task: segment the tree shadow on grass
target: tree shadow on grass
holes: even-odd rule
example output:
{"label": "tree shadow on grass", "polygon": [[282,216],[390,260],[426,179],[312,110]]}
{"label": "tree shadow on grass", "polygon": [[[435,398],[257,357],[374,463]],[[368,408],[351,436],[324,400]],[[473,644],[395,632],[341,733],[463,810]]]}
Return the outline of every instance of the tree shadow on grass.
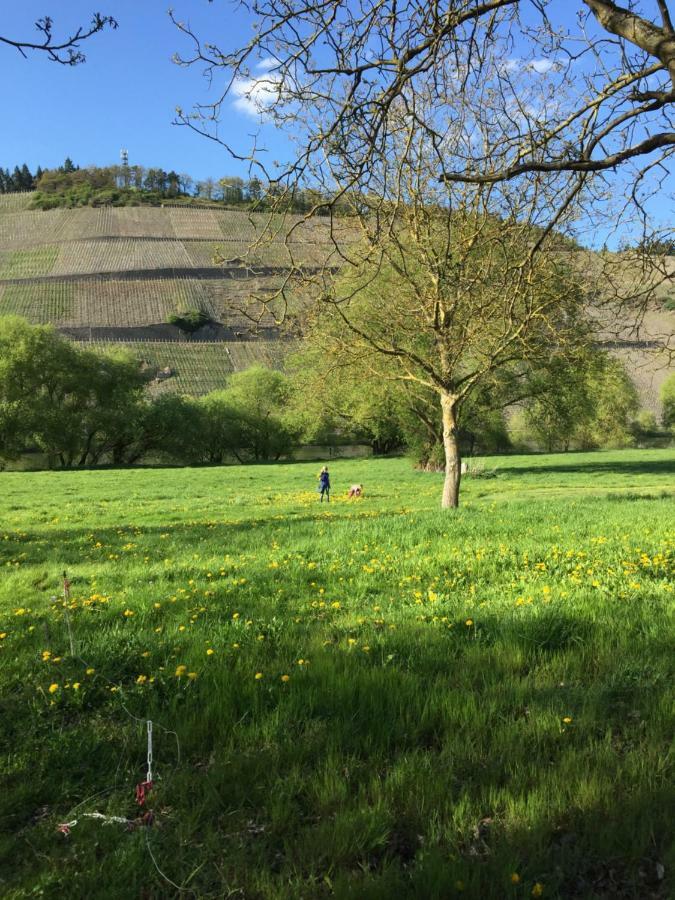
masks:
{"label": "tree shadow on grass", "polygon": [[[154,718],[180,733],[182,762],[166,790],[158,781],[158,827],[150,839],[165,871],[179,885],[192,872],[190,887],[198,897],[271,897],[438,900],[456,896],[461,881],[463,897],[502,899],[514,895],[509,875],[516,871],[523,881],[514,896],[528,896],[537,880],[545,885],[545,896],[563,898],[667,898],[661,867],[667,847],[668,807],[664,800],[666,769],[659,769],[658,694],[667,685],[654,676],[669,660],[665,641],[647,644],[645,635],[624,645],[621,652],[606,652],[613,625],[560,609],[513,618],[486,611],[474,629],[458,620],[449,628],[412,619],[392,631],[336,622],[329,647],[323,647],[322,620],[312,625],[309,636],[289,620],[261,682],[254,680],[253,640],[244,664],[230,651],[229,614],[216,611],[206,630],[219,652],[194,684],[181,683],[170,670],[164,687],[132,687],[145,637],[111,624],[109,635],[99,634],[97,669],[129,684],[133,713]],[[53,712],[32,740],[44,743],[38,766],[30,753],[10,784],[15,796],[11,822],[16,838],[29,837],[39,855],[15,868],[24,885],[40,876],[55,890],[62,881],[81,896],[114,897],[129,894],[155,898],[176,896],[137,853],[139,841],[122,831],[81,824],[67,844],[53,834],[60,807],[107,787],[121,737],[108,728],[103,755],[94,728],[107,720],[116,698],[102,691],[78,715]],[[13,740],[19,751],[31,727],[30,704],[15,702]],[[301,646],[312,665],[293,669],[287,685],[268,669],[291,663]],[[94,616],[74,623],[83,651],[98,638]],[[137,734],[127,765],[125,791],[144,758]],[[160,776],[168,761],[160,742],[155,763]],[[35,822],[35,809],[56,803],[44,821]],[[557,681],[566,669],[571,683]]]}
{"label": "tree shadow on grass", "polygon": [[570,464],[565,464],[555,461],[548,463],[534,462],[538,458],[533,456],[533,464],[529,466],[498,466],[498,473],[516,477],[526,475],[549,474],[559,474],[583,476],[605,474],[634,475],[675,475],[675,459],[651,459],[647,456],[638,460],[622,460],[618,459],[610,461],[594,460],[586,462],[574,462],[574,455],[570,454]]}

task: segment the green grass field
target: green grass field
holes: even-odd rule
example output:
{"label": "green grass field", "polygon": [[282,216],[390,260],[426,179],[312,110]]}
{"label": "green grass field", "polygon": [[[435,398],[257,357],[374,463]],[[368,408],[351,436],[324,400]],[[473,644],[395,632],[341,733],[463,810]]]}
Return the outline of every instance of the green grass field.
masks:
{"label": "green grass field", "polygon": [[[406,460],[350,460],[332,464],[333,500],[320,506],[315,489],[318,465],[3,474],[0,496],[0,728],[2,767],[0,802],[0,893],[3,898],[323,898],[664,898],[672,896],[672,731],[674,450],[485,459],[485,477],[464,479],[462,509],[444,514],[438,508],[442,476],[413,471]],[[134,787],[146,775],[146,719],[154,721],[154,786],[144,809],[134,802]],[[133,819],[151,808],[156,823],[131,828],[85,816],[93,812]],[[68,611],[58,596],[63,568],[73,581]],[[354,480],[365,483],[366,499],[348,502],[344,493]],[[57,827],[78,820],[67,837]],[[70,653],[68,620],[76,647]]]}

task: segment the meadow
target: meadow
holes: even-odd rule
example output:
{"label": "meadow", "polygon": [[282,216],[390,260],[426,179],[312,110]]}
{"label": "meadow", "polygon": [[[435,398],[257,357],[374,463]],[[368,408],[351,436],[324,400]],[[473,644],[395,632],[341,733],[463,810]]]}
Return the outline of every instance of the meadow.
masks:
{"label": "meadow", "polygon": [[[675,450],[487,458],[463,484],[463,507],[449,514],[438,509],[442,476],[414,471],[407,460],[353,460],[331,463],[333,494],[330,505],[317,502],[317,463],[221,468],[0,474],[0,759],[0,893],[4,897],[185,897],[278,900],[313,898],[667,898],[672,890],[672,703]],[[143,807],[133,797],[147,773],[147,719],[153,722],[153,786]],[[355,480],[365,483],[365,499],[348,502],[345,491]],[[61,572],[70,579],[69,601],[63,600]]]}

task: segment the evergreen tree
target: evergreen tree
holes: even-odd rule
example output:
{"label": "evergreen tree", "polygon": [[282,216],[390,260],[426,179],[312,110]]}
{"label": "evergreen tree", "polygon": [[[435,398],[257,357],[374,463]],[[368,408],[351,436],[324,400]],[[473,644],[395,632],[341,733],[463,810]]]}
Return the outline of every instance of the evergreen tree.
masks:
{"label": "evergreen tree", "polygon": [[32,190],[34,187],[34,179],[32,174],[26,163],[23,163],[21,170],[21,190]]}

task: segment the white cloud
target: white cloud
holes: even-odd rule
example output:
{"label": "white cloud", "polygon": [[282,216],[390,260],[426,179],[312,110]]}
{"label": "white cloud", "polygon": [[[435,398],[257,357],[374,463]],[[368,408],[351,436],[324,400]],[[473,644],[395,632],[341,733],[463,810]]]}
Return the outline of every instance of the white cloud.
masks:
{"label": "white cloud", "polygon": [[269,72],[278,62],[272,58],[268,57],[261,60],[255,67],[262,73],[249,78],[238,78],[233,82],[231,91],[234,96],[233,107],[239,111],[256,118],[269,114],[273,107],[283,100],[282,79],[279,73]]}
{"label": "white cloud", "polygon": [[256,68],[263,71],[267,71],[278,65],[278,61],[272,57],[265,57],[258,62]]}
{"label": "white cloud", "polygon": [[535,59],[531,60],[525,64],[525,69],[528,70],[537,72],[539,74],[544,74],[552,70],[559,68],[558,63],[553,59],[540,58],[542,59]]}
{"label": "white cloud", "polygon": [[560,65],[557,60],[549,58],[537,58],[530,60],[526,60],[516,57],[505,60],[502,66],[503,71],[507,73],[518,72],[534,72],[538,74],[546,74],[551,71],[556,71],[560,69]]}

